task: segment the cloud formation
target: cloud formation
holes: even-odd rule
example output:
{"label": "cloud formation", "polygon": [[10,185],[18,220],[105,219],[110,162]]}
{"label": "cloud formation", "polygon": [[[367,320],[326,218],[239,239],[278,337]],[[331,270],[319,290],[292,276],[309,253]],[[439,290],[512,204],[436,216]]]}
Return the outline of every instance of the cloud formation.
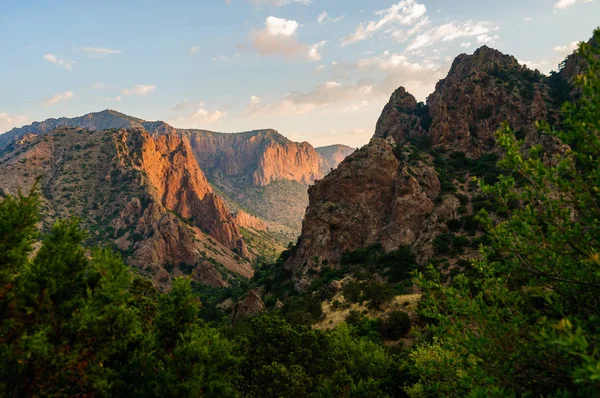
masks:
{"label": "cloud formation", "polygon": [[326,11],[324,11],[318,15],[317,20],[319,24],[323,24],[328,22],[332,23],[336,23],[342,21],[344,18],[344,16],[340,16],[335,18],[331,18]]}
{"label": "cloud formation", "polygon": [[198,53],[200,49],[201,48],[197,45],[191,46],[187,53],[188,55],[192,55]]}
{"label": "cloud formation", "polygon": [[355,32],[345,37],[342,41],[342,47],[368,38],[374,33],[388,27],[395,25],[412,25],[419,21],[419,19],[425,15],[426,11],[426,7],[422,4],[416,2],[416,0],[403,0],[387,9],[381,10],[374,13],[380,18],[366,22],[360,23],[355,30]]}
{"label": "cloud formation", "polygon": [[15,127],[19,127],[24,125],[28,120],[27,116],[17,115],[11,115],[4,112],[0,112],[0,134],[1,134]]}
{"label": "cloud formation", "polygon": [[105,57],[109,55],[114,55],[119,54],[123,51],[109,48],[108,48],[86,47],[84,47],[80,50],[89,56],[96,57]]}
{"label": "cloud formation", "polygon": [[155,85],[136,85],[129,89],[125,89],[121,90],[121,93],[126,96],[136,95],[139,96],[145,96],[153,92],[158,87]]}
{"label": "cloud formation", "polygon": [[448,42],[459,38],[476,37],[479,43],[489,43],[498,38],[498,36],[489,36],[490,33],[499,30],[499,27],[490,22],[484,21],[476,21],[459,22],[453,21],[427,30],[417,35],[407,47],[407,51],[410,51],[433,45],[439,42]]}
{"label": "cloud formation", "polygon": [[56,94],[44,100],[42,103],[43,106],[48,106],[71,99],[74,95],[72,91],[67,91],[65,92]]}
{"label": "cloud formation", "polygon": [[309,61],[317,61],[321,59],[319,49],[327,42],[323,41],[312,45],[303,44],[298,41],[298,34],[299,23],[294,20],[289,20],[270,16],[265,19],[265,25],[263,29],[251,31],[249,37],[253,47],[259,54],[266,55],[282,55],[290,57],[302,56]]}
{"label": "cloud formation", "polygon": [[570,7],[578,3],[588,3],[594,1],[592,0],[557,0],[554,6],[554,9],[565,9]]}
{"label": "cloud formation", "polygon": [[209,111],[204,108],[204,103],[192,104],[188,105],[187,102],[184,107],[178,110],[186,109],[194,106],[198,108],[185,116],[180,116],[172,119],[169,123],[180,128],[204,128],[208,125],[218,124],[227,114],[227,112],[218,110]]}
{"label": "cloud formation", "polygon": [[43,59],[51,63],[70,71],[72,69],[73,61],[63,59],[59,58],[53,54],[52,53],[48,53],[43,56]]}

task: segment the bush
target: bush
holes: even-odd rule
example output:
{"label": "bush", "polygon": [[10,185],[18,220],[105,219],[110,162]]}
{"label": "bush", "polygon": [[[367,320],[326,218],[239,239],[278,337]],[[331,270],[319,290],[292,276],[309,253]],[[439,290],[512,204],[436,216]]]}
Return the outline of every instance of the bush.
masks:
{"label": "bush", "polygon": [[386,317],[382,324],[382,335],[386,338],[396,340],[404,337],[409,330],[411,326],[410,317],[406,312],[402,311],[393,311]]}
{"label": "bush", "polygon": [[349,281],[343,285],[342,292],[346,300],[353,303],[357,303],[361,301],[361,296],[362,294],[360,285],[357,281],[351,280],[353,281]]}
{"label": "bush", "polygon": [[369,281],[364,288],[363,298],[368,301],[368,306],[379,310],[383,305],[387,304],[392,301],[394,297],[394,293],[390,286],[386,283],[382,283],[374,281]]}

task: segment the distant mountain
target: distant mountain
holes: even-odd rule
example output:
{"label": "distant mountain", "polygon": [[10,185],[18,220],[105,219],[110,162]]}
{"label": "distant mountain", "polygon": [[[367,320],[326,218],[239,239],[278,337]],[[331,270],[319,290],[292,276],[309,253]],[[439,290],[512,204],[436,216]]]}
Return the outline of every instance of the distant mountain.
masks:
{"label": "distant mountain", "polygon": [[250,261],[253,257],[243,240],[240,229],[220,197],[216,195],[199,167],[187,139],[175,133],[164,134],[155,138],[141,128],[101,130],[90,131],[81,128],[61,127],[41,135],[28,134],[11,143],[0,156],[0,187],[3,193],[15,194],[20,190],[28,192],[39,176],[44,216],[41,228],[48,228],[56,219],[77,216],[91,232],[90,244],[112,244],[126,256],[128,263],[154,278],[159,285],[168,287],[172,276],[190,273],[195,280],[211,286],[225,286],[231,278],[252,276],[253,270]]}
{"label": "distant mountain", "polygon": [[269,227],[269,231],[283,244],[295,240],[300,231],[302,219],[308,202],[307,185],[323,177],[341,161],[352,149],[341,144],[315,149],[307,142],[299,143],[293,142],[274,130],[258,130],[239,133],[221,133],[204,130],[186,129],[177,129],[161,121],[148,122],[110,109],[74,118],[50,119],[12,130],[0,136],[0,151],[9,147],[26,135],[43,135],[59,127],[78,127],[93,131],[109,129],[140,128],[150,133],[154,138],[167,134],[175,134],[189,141],[201,169],[232,210],[242,209],[262,219]]}
{"label": "distant mountain", "polygon": [[345,145],[338,144],[332,145],[321,147],[316,148],[317,153],[321,156],[321,166],[320,164],[321,174],[324,176],[334,169],[348,156],[355,151],[356,148],[353,148]]}

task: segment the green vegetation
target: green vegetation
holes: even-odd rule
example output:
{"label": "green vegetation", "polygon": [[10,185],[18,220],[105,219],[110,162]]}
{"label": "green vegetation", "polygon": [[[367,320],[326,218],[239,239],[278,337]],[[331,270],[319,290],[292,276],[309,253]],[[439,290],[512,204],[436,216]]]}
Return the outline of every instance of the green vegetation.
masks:
{"label": "green vegetation", "polygon": [[[401,392],[399,358],[381,346],[343,327],[330,332],[315,331],[303,326],[294,326],[273,314],[240,321],[232,327],[225,323],[222,331],[201,320],[202,305],[189,280],[184,278],[174,279],[169,293],[159,293],[149,281],[133,275],[118,256],[105,249],[94,249],[88,257],[82,244],[85,234],[74,220],[57,222],[46,236],[40,249],[32,256],[32,245],[37,238],[38,196],[34,193],[29,196],[5,197],[0,204],[0,376],[0,396],[95,396],[170,397],[215,396],[221,397],[306,396],[396,396]],[[304,313],[290,308],[290,313]],[[298,296],[297,301],[308,297]]]}
{"label": "green vegetation", "polygon": [[[417,380],[406,390],[412,397],[445,396],[520,396],[591,397],[600,395],[600,310],[597,298],[600,293],[600,125],[600,49],[583,43],[579,51],[589,64],[589,70],[575,80],[582,96],[577,103],[564,105],[561,131],[552,130],[545,122],[538,125],[542,133],[553,135],[570,146],[570,150],[554,155],[553,162],[547,162],[540,147],[532,147],[525,157],[510,127],[506,126],[498,133],[498,142],[507,154],[500,164],[511,173],[501,177],[496,185],[483,184],[482,190],[510,217],[502,220],[490,216],[484,206],[478,217],[489,233],[488,245],[482,249],[483,258],[473,263],[477,273],[457,275],[451,285],[442,284],[439,273],[433,268],[417,278],[425,294],[421,304],[421,315],[430,321],[425,331],[429,338],[410,353],[406,367]],[[596,43],[600,40],[600,29],[594,35]]]}

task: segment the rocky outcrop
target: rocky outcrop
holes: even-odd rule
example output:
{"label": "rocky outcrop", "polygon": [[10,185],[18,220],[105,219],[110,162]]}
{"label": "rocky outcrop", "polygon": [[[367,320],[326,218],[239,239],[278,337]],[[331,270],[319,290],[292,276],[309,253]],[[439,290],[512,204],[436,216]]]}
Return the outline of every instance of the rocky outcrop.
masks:
{"label": "rocky outcrop", "polygon": [[[529,144],[542,144],[548,154],[561,149],[554,138],[541,135],[535,128],[536,120],[550,120],[557,115],[559,104],[555,82],[548,77],[519,65],[515,58],[484,46],[471,55],[462,54],[455,59],[447,77],[439,82],[426,104],[420,103],[402,87],[394,92],[378,120],[374,136],[370,143],[348,157],[331,173],[309,189],[309,203],[298,244],[285,266],[292,274],[299,290],[305,288],[323,266],[336,267],[344,253],[376,244],[385,252],[409,246],[419,264],[426,264],[436,254],[434,244],[436,237],[449,232],[447,221],[473,216],[473,201],[478,189],[467,187],[471,172],[465,169],[462,175],[449,176],[444,165],[462,157],[476,162],[499,152],[493,134],[503,122],[508,122],[519,137]],[[493,162],[482,167],[494,167]]]}
{"label": "rocky outcrop", "polygon": [[264,186],[279,180],[289,180],[307,184],[320,177],[319,170],[319,156],[310,144],[292,142],[273,130],[262,130],[243,133],[229,134],[195,130],[183,130],[179,132],[189,138],[201,168],[208,173],[237,179],[239,184],[245,184],[255,186]]}
{"label": "rocky outcrop", "polygon": [[253,270],[248,260],[249,254],[236,224],[222,200],[212,192],[212,188],[199,168],[189,143],[179,135],[169,134],[154,138],[146,131],[140,128],[105,131],[88,131],[77,128],[60,128],[44,135],[25,136],[0,156],[0,186],[7,194],[30,190],[38,176],[42,177],[39,186],[42,196],[43,227],[49,227],[57,218],[78,217],[90,232],[89,245],[113,243],[123,252],[129,264],[141,269],[144,274],[150,276],[163,288],[168,288],[172,276],[188,274],[198,281],[214,287],[226,286],[231,277],[251,277]]}
{"label": "rocky outcrop", "polygon": [[545,77],[537,71],[531,71],[527,67],[519,65],[515,58],[483,45],[472,55],[461,54],[454,61],[447,77],[437,83],[435,90],[428,98],[427,105],[419,104],[403,87],[395,91],[377,123],[376,137],[393,137],[395,141],[400,143],[420,137],[424,138],[433,146],[445,146],[474,157],[493,150],[495,145],[494,134],[502,122],[507,122],[524,136],[537,136],[535,121],[548,119],[549,105],[550,99]]}
{"label": "rocky outcrop", "polygon": [[317,147],[316,149],[317,153],[321,156],[320,163],[320,169],[322,176],[327,175],[330,171],[334,169],[348,156],[355,151],[355,148],[350,147],[345,145],[341,145],[337,144],[323,147]]}
{"label": "rocky outcrop", "polygon": [[248,292],[245,298],[238,302],[233,306],[233,310],[231,314],[231,319],[238,320],[242,318],[257,315],[265,311],[265,305],[261,297],[261,292],[259,289],[255,289]]}
{"label": "rocky outcrop", "polygon": [[148,133],[142,130],[138,130],[132,133],[122,131],[118,137],[125,145],[125,149],[131,153],[133,147],[135,152],[140,154],[139,159],[134,157],[133,162],[138,164],[148,178],[150,184],[163,205],[201,229],[230,249],[247,258],[248,252],[242,240],[238,227],[233,220],[221,198],[214,194],[211,187],[203,173],[198,166],[188,141],[176,134],[161,135],[157,139],[153,139]]}
{"label": "rocky outcrop", "polygon": [[[269,233],[283,244],[294,241],[299,233],[302,219],[308,200],[307,190],[308,185],[321,178],[337,165],[351,149],[343,146],[329,146],[316,151],[309,143],[294,143],[273,130],[258,130],[240,133],[219,133],[201,130],[177,129],[161,121],[147,121],[109,110],[72,118],[50,119],[12,130],[0,136],[0,153],[4,149],[9,152],[17,145],[17,140],[27,134],[32,137],[44,135],[60,126],[78,127],[85,131],[102,131],[107,129],[142,128],[157,140],[162,136],[178,136],[189,143],[203,173],[214,187],[218,189],[219,196],[233,209],[243,208],[262,219],[269,227]],[[224,218],[216,221],[209,229],[223,240],[231,239],[232,235],[215,231],[221,222],[228,223]]]}
{"label": "rocky outcrop", "polygon": [[440,192],[440,183],[434,168],[421,162],[413,166],[401,163],[395,154],[395,145],[392,140],[374,138],[371,142],[351,155],[330,174],[309,189],[310,202],[303,224],[303,230],[295,255],[286,263],[286,267],[294,272],[301,288],[308,283],[307,275],[310,270],[318,271],[323,264],[337,264],[344,253],[379,242],[385,251],[395,250],[414,243],[420,235],[424,223],[435,208],[434,201]]}
{"label": "rocky outcrop", "polygon": [[242,210],[238,210],[231,215],[236,224],[243,228],[250,229],[257,231],[267,231],[268,229],[267,225],[261,220],[257,217],[250,214]]}

